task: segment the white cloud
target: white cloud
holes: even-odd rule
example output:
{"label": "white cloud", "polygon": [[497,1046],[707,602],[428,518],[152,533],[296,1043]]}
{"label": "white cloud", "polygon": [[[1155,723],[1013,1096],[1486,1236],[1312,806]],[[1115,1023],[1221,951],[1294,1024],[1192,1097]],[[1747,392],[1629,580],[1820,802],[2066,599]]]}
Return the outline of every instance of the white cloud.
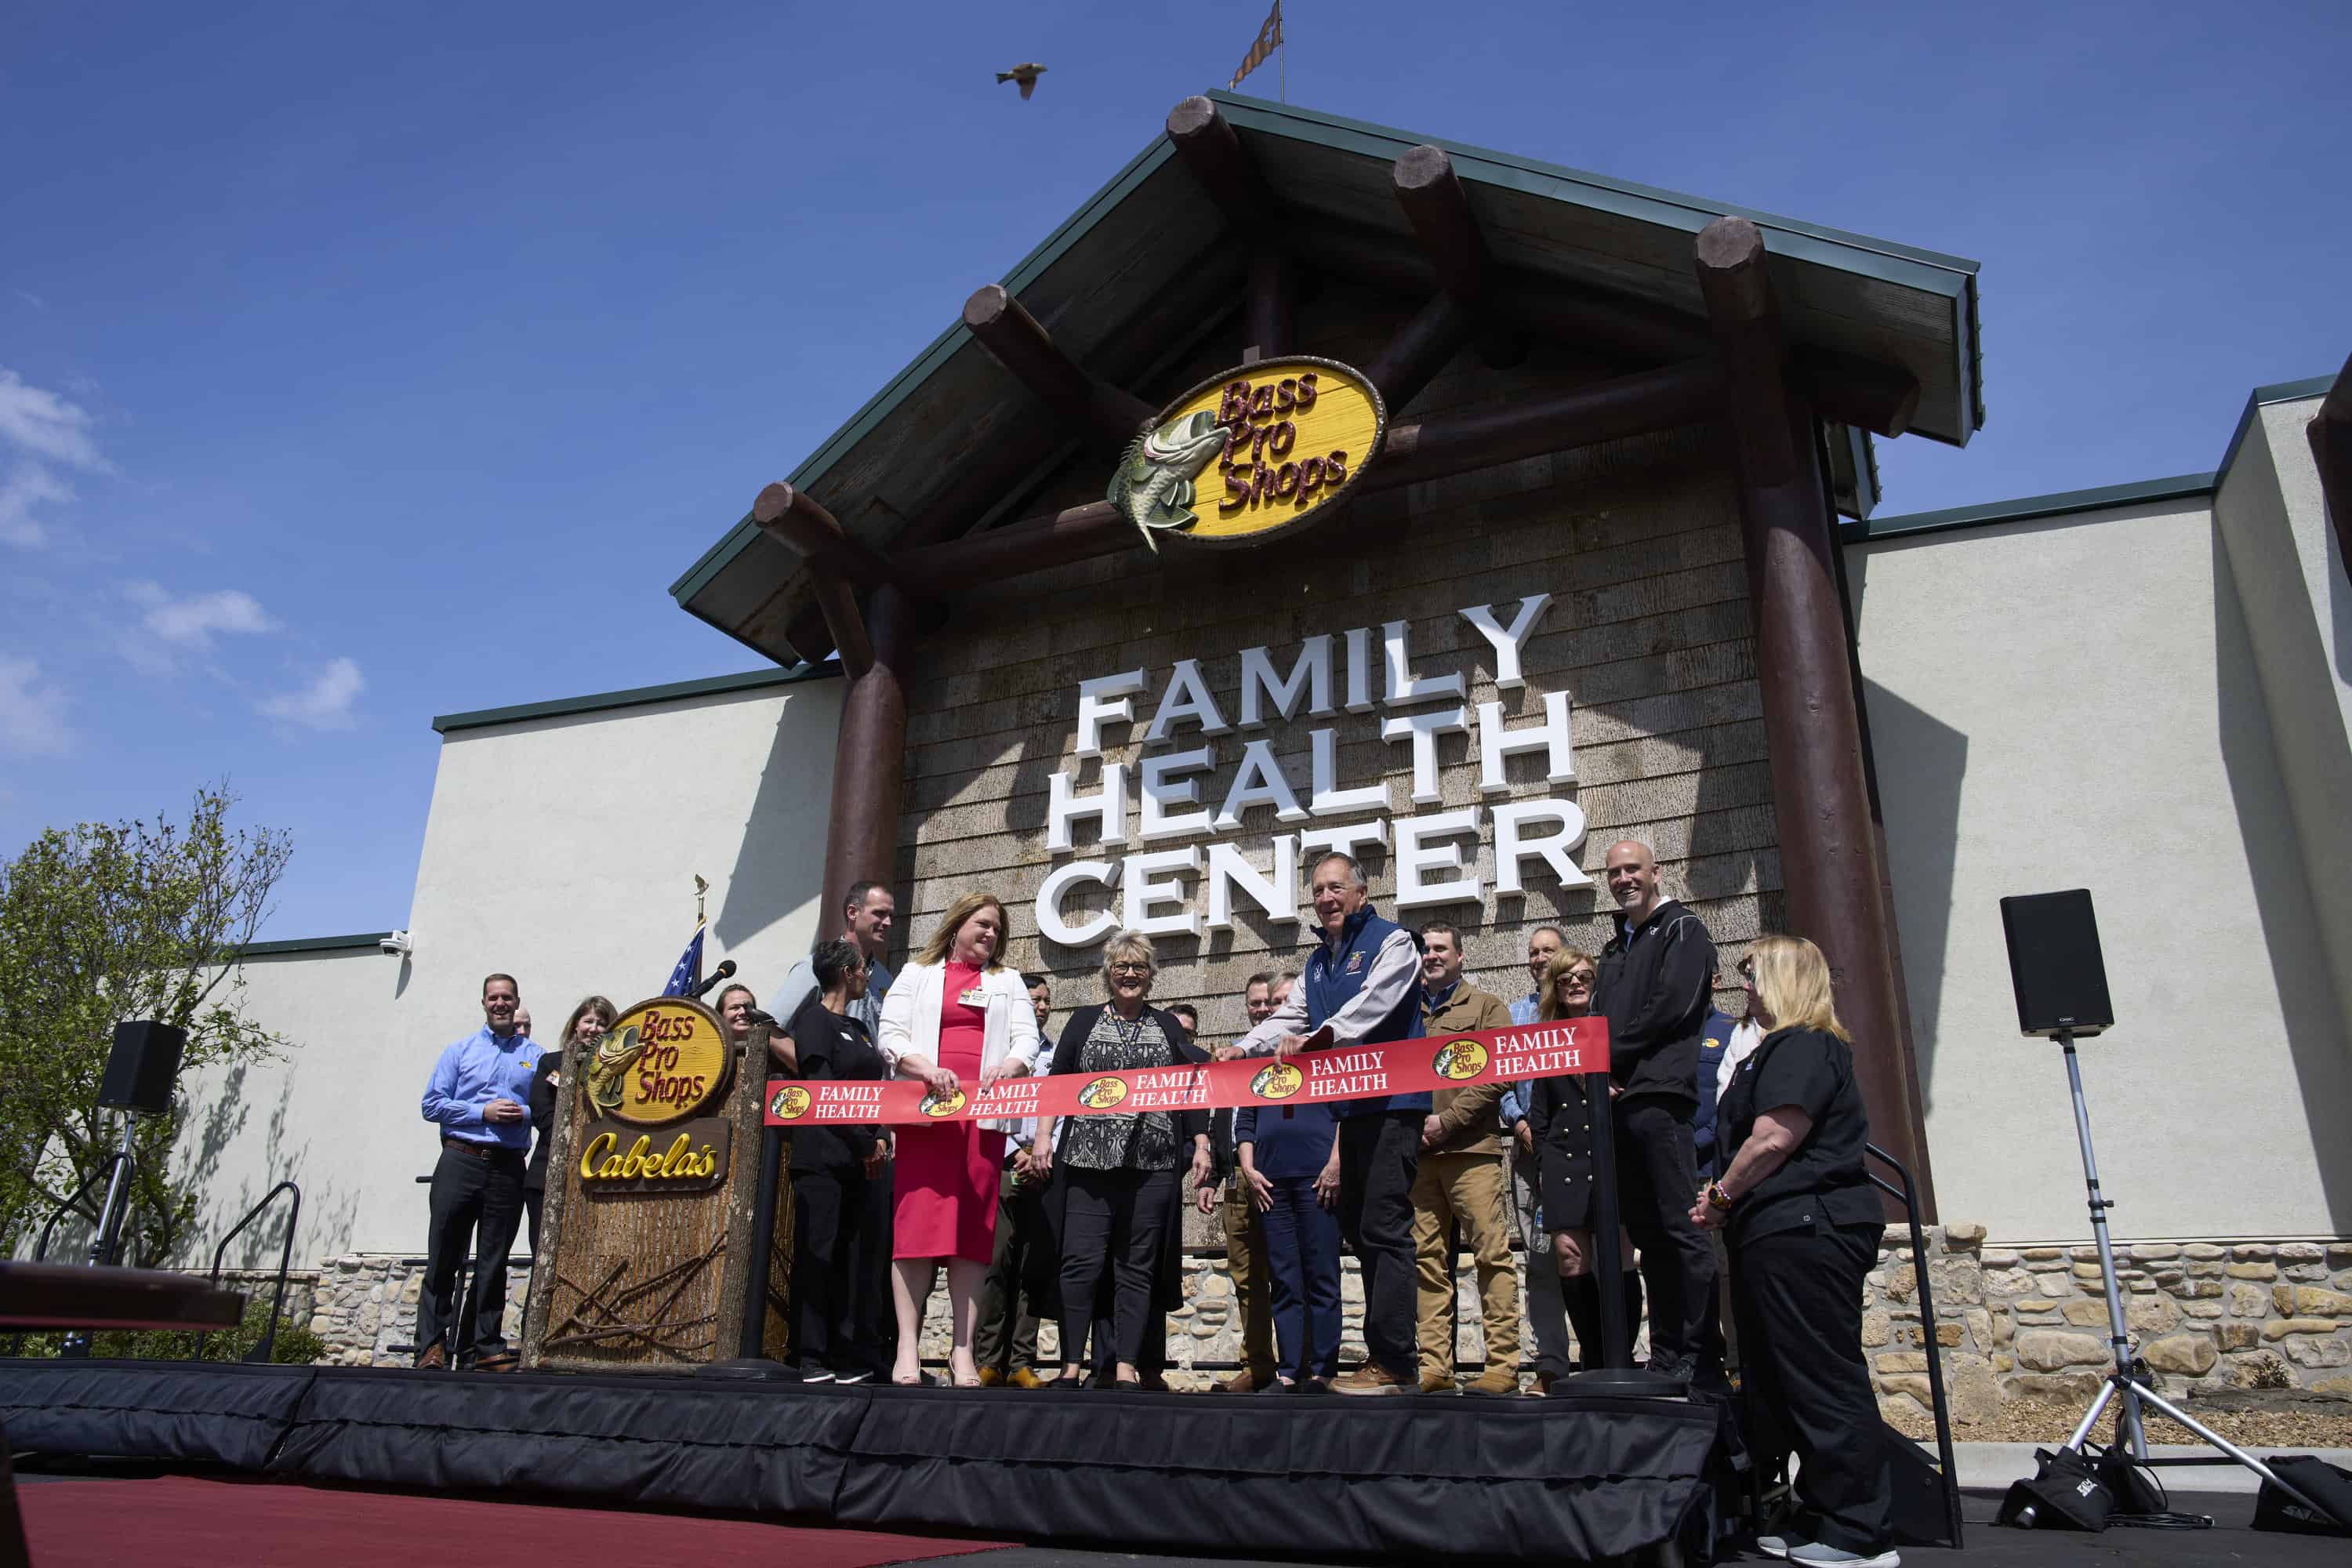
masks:
{"label": "white cloud", "polygon": [[44,542],[47,532],[33,509],[47,504],[69,502],[75,499],[74,491],[41,463],[27,461],[17,466],[0,485],[0,542],[35,548]]}
{"label": "white cloud", "polygon": [[268,717],[320,730],[352,728],[352,706],[365,686],[359,668],[352,659],[339,657],[330,661],[303,689],[264,700],[258,707]]}
{"label": "white cloud", "polygon": [[65,721],[66,698],[55,685],[37,685],[40,668],[34,660],[19,658],[0,658],[0,750],[20,756],[57,755],[68,751],[72,738]]}
{"label": "white cloud", "polygon": [[249,594],[230,588],[178,599],[152,581],[134,581],[125,586],[127,596],[146,609],[143,625],[152,636],[179,647],[200,651],[210,650],[214,633],[257,634],[277,630],[278,626]]}
{"label": "white cloud", "polygon": [[0,437],[37,457],[90,471],[107,471],[110,467],[100,452],[91,433],[94,419],[87,410],[52,392],[25,383],[16,373],[0,365]]}

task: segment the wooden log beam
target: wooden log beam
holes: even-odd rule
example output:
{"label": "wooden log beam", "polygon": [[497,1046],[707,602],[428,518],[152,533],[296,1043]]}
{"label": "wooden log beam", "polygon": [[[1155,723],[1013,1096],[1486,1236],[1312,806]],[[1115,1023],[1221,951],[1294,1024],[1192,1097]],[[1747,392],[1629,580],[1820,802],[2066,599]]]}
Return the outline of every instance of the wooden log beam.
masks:
{"label": "wooden log beam", "polygon": [[1295,265],[1277,247],[1262,244],[1252,258],[1249,280],[1249,298],[1243,363],[1255,363],[1290,353],[1295,342],[1294,319],[1297,277]]}
{"label": "wooden log beam", "polygon": [[860,542],[850,540],[829,511],[804,493],[780,480],[762,489],[752,506],[753,522],[803,557],[811,573],[814,593],[834,647],[839,650],[845,670],[854,680],[872,663],[873,652],[851,584],[860,582],[877,587],[896,583],[895,570]]}
{"label": "wooden log beam", "polygon": [[1410,149],[1394,162],[1391,177],[1394,194],[1436,279],[1439,287],[1465,304],[1477,305],[1484,297],[1488,264],[1487,250],[1460,180],[1444,149],[1425,143]]}
{"label": "wooden log beam", "polygon": [[1442,290],[1396,330],[1376,358],[1363,368],[1366,377],[1380,390],[1391,419],[1418,395],[1475,335],[1480,322],[1474,310]]}
{"label": "wooden log beam", "polygon": [[[1367,492],[1392,489],[1498,463],[1720,417],[1725,384],[1720,367],[1710,358],[1597,384],[1513,406],[1390,426],[1378,458],[1366,468],[1361,488]],[[1110,503],[1102,500],[896,557],[893,563],[909,593],[946,597],[971,581],[1022,574],[1142,546],[1140,534]]]}
{"label": "wooden log beam", "polygon": [[1181,157],[1230,223],[1254,235],[1280,205],[1234,131],[1213,101],[1202,95],[1182,100],[1170,113],[1165,127]]}
{"label": "wooden log beam", "polygon": [[1122,445],[1151,420],[1156,410],[1140,400],[1090,375],[1067,357],[1027,310],[1001,285],[991,283],[974,291],[964,304],[961,320],[985,351],[1075,429]]}
{"label": "wooden log beam", "polygon": [[1777,317],[1760,233],[1746,219],[1726,217],[1709,224],[1696,239],[1696,267],[1729,390],[1725,407],[1735,432],[1759,668],[1790,929],[1820,945],[1829,963],[1841,1013],[1853,1028],[1857,1066],[1874,1138],[1913,1171],[1930,1221],[1935,1203],[1917,1076],[1895,966],[1893,919],[1869,798],[1858,692],[1852,676],[1850,641],[1834,553],[1834,522],[1819,459],[1813,410],[1786,387]]}
{"label": "wooden log beam", "polygon": [[1916,376],[1903,368],[1838,351],[1799,347],[1790,354],[1789,374],[1798,389],[1811,400],[1822,417],[1892,439],[1906,433],[1916,412],[1922,391]]}
{"label": "wooden log beam", "polygon": [[883,587],[869,597],[872,658],[869,667],[849,681],[839,722],[830,803],[821,906],[835,910],[847,889],[861,879],[895,885],[907,732],[905,679],[912,628],[911,605],[897,587]]}
{"label": "wooden log beam", "polygon": [[2337,536],[2340,559],[2352,575],[2352,356],[2348,360],[2324,399],[2319,411],[2306,426],[2306,436],[2316,464],[2326,510]]}

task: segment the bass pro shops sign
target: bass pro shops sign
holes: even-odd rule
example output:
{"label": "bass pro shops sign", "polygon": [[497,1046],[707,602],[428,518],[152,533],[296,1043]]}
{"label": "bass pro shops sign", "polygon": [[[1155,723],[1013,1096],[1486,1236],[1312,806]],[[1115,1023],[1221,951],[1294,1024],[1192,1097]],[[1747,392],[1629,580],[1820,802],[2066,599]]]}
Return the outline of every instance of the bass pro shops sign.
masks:
{"label": "bass pro shops sign", "polygon": [[[1574,783],[1569,692],[1543,693],[1541,718],[1507,722],[1500,701],[1468,704],[1465,671],[1416,672],[1406,621],[1310,637],[1277,655],[1265,645],[1241,651],[1238,690],[1211,691],[1197,659],[1179,659],[1170,670],[1127,669],[1078,683],[1076,759],[1049,777],[1047,849],[1057,862],[1040,886],[1034,907],[1040,934],[1067,947],[1091,946],[1123,926],[1151,935],[1200,934],[1231,927],[1237,895],[1277,924],[1298,921],[1301,865],[1324,853],[1387,845],[1394,872],[1396,910],[1481,900],[1486,892],[1478,847],[1490,844],[1494,893],[1519,895],[1529,862],[1548,869],[1561,889],[1590,884],[1575,855],[1586,834],[1583,810],[1570,798],[1507,799],[1507,759],[1536,753],[1549,785]],[[1339,776],[1337,715],[1381,712],[1380,739],[1410,757],[1412,814],[1396,816],[1388,780],[1352,784]],[[1510,608],[1477,604],[1456,611],[1491,652],[1498,689],[1523,689],[1522,655],[1552,600],[1535,593]],[[1439,778],[1439,738],[1466,733],[1482,804],[1442,810]],[[1255,852],[1218,839],[1255,805],[1271,805],[1277,832]],[[1276,738],[1294,724],[1308,727],[1307,777],[1298,779],[1276,753]],[[1109,754],[1128,749],[1106,735],[1111,725],[1130,727],[1137,752],[1133,762]],[[1073,827],[1094,826],[1097,854],[1078,858]]]}

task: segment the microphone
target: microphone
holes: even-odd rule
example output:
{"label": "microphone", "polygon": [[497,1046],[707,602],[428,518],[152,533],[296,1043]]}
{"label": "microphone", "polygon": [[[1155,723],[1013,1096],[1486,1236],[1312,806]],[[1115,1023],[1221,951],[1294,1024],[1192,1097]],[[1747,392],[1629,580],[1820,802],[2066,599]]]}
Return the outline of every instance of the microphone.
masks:
{"label": "microphone", "polygon": [[735,974],[738,967],[735,960],[728,959],[721,962],[708,979],[704,980],[693,992],[692,995],[698,999]]}

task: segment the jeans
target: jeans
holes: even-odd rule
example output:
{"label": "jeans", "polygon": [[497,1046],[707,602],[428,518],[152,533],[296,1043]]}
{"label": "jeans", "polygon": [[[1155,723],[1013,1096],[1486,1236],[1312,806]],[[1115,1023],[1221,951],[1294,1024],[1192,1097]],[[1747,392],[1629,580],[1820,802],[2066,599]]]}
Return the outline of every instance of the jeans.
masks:
{"label": "jeans", "polygon": [[1337,1218],[1317,1200],[1313,1176],[1269,1178],[1273,1207],[1255,1216],[1265,1241],[1278,1374],[1295,1382],[1306,1378],[1330,1379],[1335,1373],[1342,1328],[1340,1238]]}
{"label": "jeans", "polygon": [[[445,1146],[429,1187],[430,1225],[425,1278],[419,1296],[415,1344],[418,1356],[438,1342],[456,1363],[468,1364],[480,1355],[503,1353],[507,1349],[503,1330],[509,1255],[523,1214],[524,1152],[516,1149]],[[476,1253],[472,1283],[462,1310],[455,1300],[457,1273],[470,1238]],[[446,1343],[454,1325],[455,1345]]]}
{"label": "jeans", "polygon": [[1416,1110],[1344,1117],[1339,1122],[1338,1144],[1340,1157],[1339,1226],[1358,1260],[1364,1283],[1363,1331],[1369,1362],[1410,1381],[1418,1375],[1414,1337],[1417,1267],[1412,1235],[1413,1211],[1412,1194],[1417,1170],[1420,1131],[1426,1113]]}

